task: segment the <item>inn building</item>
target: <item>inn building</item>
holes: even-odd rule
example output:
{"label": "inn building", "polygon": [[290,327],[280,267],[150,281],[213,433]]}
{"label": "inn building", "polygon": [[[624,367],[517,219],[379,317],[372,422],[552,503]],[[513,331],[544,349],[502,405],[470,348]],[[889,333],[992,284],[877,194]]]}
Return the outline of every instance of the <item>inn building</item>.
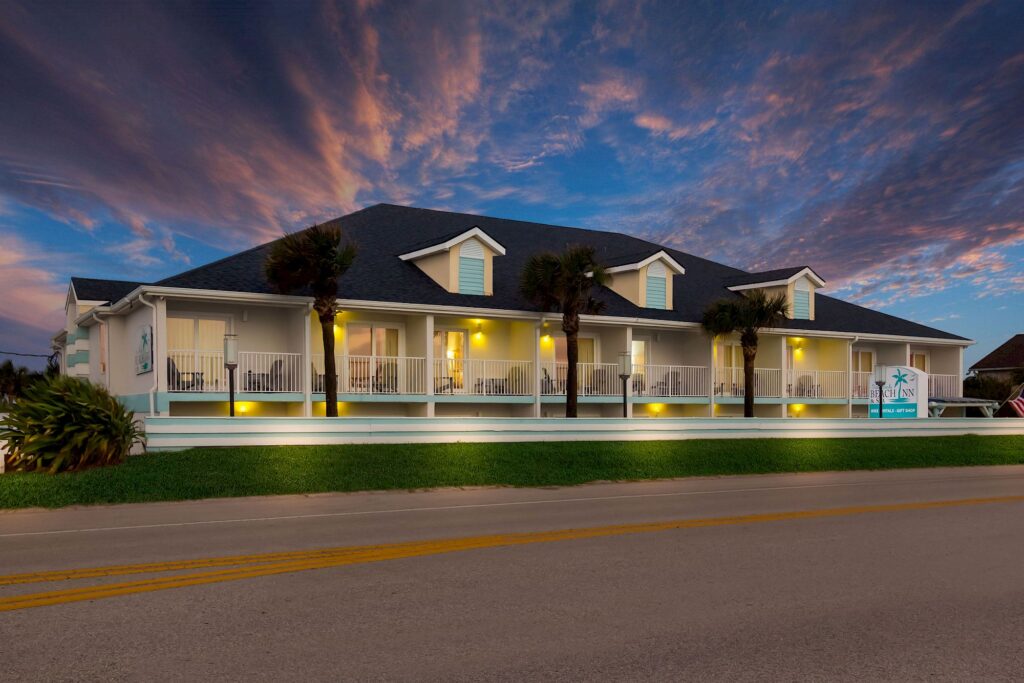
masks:
{"label": "inn building", "polygon": [[[755,414],[761,417],[865,417],[875,365],[909,365],[927,372],[930,397],[960,398],[965,338],[821,294],[827,283],[809,264],[751,273],[624,234],[381,204],[332,220],[359,249],[354,265],[340,280],[339,312],[334,327],[340,416],[436,416],[527,417],[563,416],[567,376],[566,347],[559,314],[539,311],[519,294],[520,272],[531,254],[578,245],[592,246],[611,278],[594,296],[605,304],[601,314],[583,316],[579,344],[578,396],[580,417],[622,416],[622,388],[617,361],[621,352],[631,353],[633,372],[626,384],[627,408],[634,418],[741,416],[744,387],[739,338],[710,339],[700,328],[701,314],[710,303],[757,289],[786,295],[790,313],[778,327],[761,332],[755,372]],[[224,334],[236,334],[240,352],[235,386],[239,414],[265,417],[323,415],[325,379],[322,331],[308,295],[280,295],[265,277],[263,265],[271,245],[266,244],[152,283],[73,277],[67,294],[66,325],[53,339],[64,372],[102,384],[139,414],[216,417],[227,413],[228,379],[223,356]]]}

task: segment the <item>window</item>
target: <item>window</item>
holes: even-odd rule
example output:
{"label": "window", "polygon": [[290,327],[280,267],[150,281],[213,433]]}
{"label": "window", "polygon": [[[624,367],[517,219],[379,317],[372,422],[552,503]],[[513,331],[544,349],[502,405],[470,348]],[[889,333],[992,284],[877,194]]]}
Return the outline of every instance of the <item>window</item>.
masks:
{"label": "window", "polygon": [[852,364],[851,368],[852,372],[868,373],[872,373],[874,368],[873,359],[873,353],[870,351],[860,351],[854,350],[852,356]]}
{"label": "window", "polygon": [[381,326],[370,324],[360,324],[350,323],[347,327],[347,355],[352,356],[365,356],[396,357],[400,355],[400,332],[398,328]]}
{"label": "window", "polygon": [[485,263],[483,246],[475,239],[469,239],[461,245],[459,255],[459,293],[463,294],[480,295],[485,295]]}
{"label": "window", "polygon": [[665,309],[667,305],[666,287],[667,277],[665,266],[661,262],[655,261],[649,265],[647,269],[646,286],[646,308]]}
{"label": "window", "polygon": [[[596,357],[595,340],[592,338],[578,337],[578,363],[594,363]],[[568,362],[567,351],[567,342],[564,336],[554,337],[555,357],[556,362],[563,363]]]}
{"label": "window", "polygon": [[723,344],[721,347],[721,353],[719,359],[721,366],[727,368],[743,368],[743,357],[742,346],[739,344]]}
{"label": "window", "polygon": [[928,372],[928,357],[926,353],[918,352],[912,352],[910,358],[910,365],[914,368],[926,373]]}
{"label": "window", "polygon": [[197,318],[167,317],[167,342],[169,350],[223,351],[224,336],[229,327],[227,318]]}
{"label": "window", "polygon": [[810,319],[810,286],[806,279],[800,279],[795,283],[794,292],[793,310],[792,315],[793,319]]}

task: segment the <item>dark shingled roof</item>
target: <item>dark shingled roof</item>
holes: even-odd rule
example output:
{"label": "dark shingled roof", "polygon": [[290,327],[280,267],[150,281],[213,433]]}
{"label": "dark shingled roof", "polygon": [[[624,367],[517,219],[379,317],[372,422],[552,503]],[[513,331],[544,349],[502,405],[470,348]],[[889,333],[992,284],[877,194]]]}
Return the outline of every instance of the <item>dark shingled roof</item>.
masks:
{"label": "dark shingled roof", "polygon": [[795,266],[797,267],[784,268],[765,271],[747,273],[733,277],[727,278],[724,282],[725,287],[730,287],[748,285],[786,280],[809,266]]}
{"label": "dark shingled roof", "polygon": [[[584,244],[593,247],[600,262],[608,264],[636,262],[662,249],[683,266],[687,274],[673,278],[675,310],[643,309],[604,287],[594,295],[605,303],[604,315],[698,322],[705,307],[717,299],[739,295],[726,290],[725,281],[749,275],[743,271],[624,234],[384,204],[378,204],[331,221],[359,248],[352,268],[340,279],[340,297],[346,299],[513,310],[537,310],[519,294],[519,276],[528,257],[539,250],[559,251],[570,245]],[[494,259],[494,295],[484,296],[447,293],[414,264],[400,260],[397,256],[444,241],[477,225],[506,248],[508,254]],[[856,332],[953,339],[961,337],[818,294],[816,298],[816,320],[787,320],[785,326],[798,330]],[[263,264],[272,242],[154,283],[159,286],[260,293],[277,293],[264,276]]]}
{"label": "dark shingled roof", "polygon": [[114,302],[122,298],[144,283],[118,280],[71,277],[72,285],[79,301],[101,301],[105,303]]}
{"label": "dark shingled roof", "polygon": [[1015,335],[970,367],[971,370],[1018,368],[1024,368],[1024,333]]}

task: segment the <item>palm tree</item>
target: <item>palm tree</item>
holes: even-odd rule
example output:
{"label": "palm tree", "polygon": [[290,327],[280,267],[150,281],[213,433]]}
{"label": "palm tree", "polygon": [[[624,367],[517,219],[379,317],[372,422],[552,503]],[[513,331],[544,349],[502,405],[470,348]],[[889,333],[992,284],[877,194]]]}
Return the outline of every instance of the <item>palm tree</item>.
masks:
{"label": "palm tree", "polygon": [[597,263],[593,248],[581,246],[569,246],[562,254],[546,253],[535,254],[527,262],[521,275],[520,289],[523,296],[543,311],[562,312],[562,328],[566,336],[568,367],[566,381],[566,417],[577,418],[577,389],[578,337],[581,314],[597,314],[603,307],[603,302],[596,301],[591,296],[592,289],[607,282],[608,277],[603,266]]}
{"label": "palm tree", "polygon": [[739,331],[744,363],[744,417],[753,417],[754,397],[754,362],[757,354],[759,329],[778,325],[789,310],[785,294],[767,295],[763,290],[752,290],[749,294],[733,299],[722,300],[712,304],[703,312],[702,325],[705,331],[714,338]]}
{"label": "palm tree", "polygon": [[356,246],[347,242],[343,243],[341,230],[336,226],[314,225],[304,231],[288,234],[273,244],[264,266],[267,279],[283,294],[307,288],[314,297],[314,307],[321,325],[324,351],[326,416],[337,417],[337,372],[334,351],[334,326],[337,310],[338,280],[350,267],[356,255]]}

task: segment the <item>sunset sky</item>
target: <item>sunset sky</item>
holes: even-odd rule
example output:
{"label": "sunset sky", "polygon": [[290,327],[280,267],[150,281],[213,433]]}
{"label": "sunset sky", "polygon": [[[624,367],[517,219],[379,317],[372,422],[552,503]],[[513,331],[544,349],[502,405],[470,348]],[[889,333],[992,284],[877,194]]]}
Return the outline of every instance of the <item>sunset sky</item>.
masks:
{"label": "sunset sky", "polygon": [[0,350],[45,353],[60,320],[70,275],[155,280],[310,224],[381,201],[633,233],[691,253],[754,270],[810,263],[828,282],[828,293],[978,340],[966,357],[970,364],[1024,326],[1024,2],[566,2],[324,2],[296,3],[0,2]]}

